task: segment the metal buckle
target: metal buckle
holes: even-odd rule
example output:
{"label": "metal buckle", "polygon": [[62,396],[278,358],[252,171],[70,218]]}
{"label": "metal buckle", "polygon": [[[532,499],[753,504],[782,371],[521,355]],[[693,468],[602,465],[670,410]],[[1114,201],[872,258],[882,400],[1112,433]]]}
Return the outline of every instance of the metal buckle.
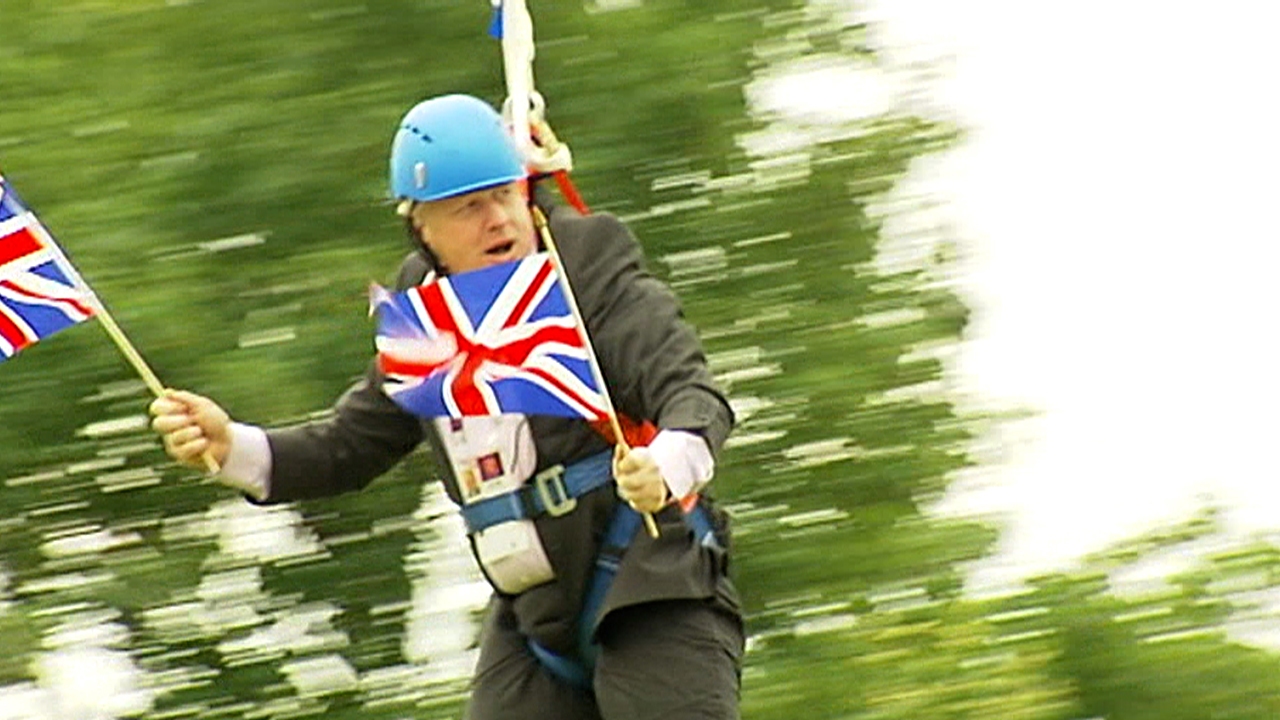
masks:
{"label": "metal buckle", "polygon": [[564,466],[558,464],[542,471],[534,477],[534,485],[540,499],[547,514],[554,517],[565,515],[575,509],[577,505],[576,499],[569,495],[568,491],[563,482]]}

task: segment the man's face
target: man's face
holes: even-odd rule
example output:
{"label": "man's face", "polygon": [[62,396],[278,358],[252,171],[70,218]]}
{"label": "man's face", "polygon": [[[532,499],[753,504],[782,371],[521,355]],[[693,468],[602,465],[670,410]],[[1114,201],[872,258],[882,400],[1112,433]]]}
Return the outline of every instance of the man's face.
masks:
{"label": "man's face", "polygon": [[535,252],[537,248],[533,219],[527,204],[524,183],[518,181],[436,201],[418,203],[413,207],[411,216],[421,241],[432,251],[443,268],[451,273],[463,272],[523,258]]}

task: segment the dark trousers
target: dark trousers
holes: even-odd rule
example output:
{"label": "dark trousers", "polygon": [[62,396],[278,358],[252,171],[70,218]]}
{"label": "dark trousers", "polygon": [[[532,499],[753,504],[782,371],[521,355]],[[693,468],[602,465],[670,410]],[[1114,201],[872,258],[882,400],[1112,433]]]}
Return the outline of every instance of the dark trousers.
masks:
{"label": "dark trousers", "polygon": [[682,600],[648,603],[615,610],[603,622],[599,631],[600,651],[594,675],[593,694],[571,686],[549,673],[530,653],[507,604],[499,600],[492,601],[481,634],[481,650],[467,713],[468,720],[737,720],[744,633],[739,619],[706,601]]}

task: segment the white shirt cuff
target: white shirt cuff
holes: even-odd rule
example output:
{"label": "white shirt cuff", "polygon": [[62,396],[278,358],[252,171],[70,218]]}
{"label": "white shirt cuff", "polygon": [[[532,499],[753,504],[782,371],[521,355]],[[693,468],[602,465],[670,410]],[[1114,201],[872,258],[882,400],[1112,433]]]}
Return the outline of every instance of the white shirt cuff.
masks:
{"label": "white shirt cuff", "polygon": [[698,435],[685,431],[664,429],[659,432],[647,448],[673,497],[679,500],[699,491],[708,484],[714,474],[714,460],[705,440]]}
{"label": "white shirt cuff", "polygon": [[229,427],[231,438],[229,451],[220,473],[214,476],[219,482],[245,493],[258,500],[265,500],[269,494],[269,483],[272,460],[270,448],[265,431],[256,426],[232,422]]}

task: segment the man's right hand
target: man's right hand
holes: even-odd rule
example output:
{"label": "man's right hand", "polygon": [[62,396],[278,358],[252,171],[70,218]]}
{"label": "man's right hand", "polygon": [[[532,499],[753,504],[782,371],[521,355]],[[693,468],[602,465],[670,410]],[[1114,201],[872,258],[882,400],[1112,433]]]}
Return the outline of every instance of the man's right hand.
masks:
{"label": "man's right hand", "polygon": [[231,438],[230,429],[231,420],[227,413],[210,399],[189,392],[177,390],[165,390],[164,395],[154,400],[149,409],[153,418],[151,424],[152,429],[162,436],[164,447],[169,456],[182,464],[201,469],[209,470],[209,463],[203,458],[206,452],[220,466],[226,462],[230,449]]}

